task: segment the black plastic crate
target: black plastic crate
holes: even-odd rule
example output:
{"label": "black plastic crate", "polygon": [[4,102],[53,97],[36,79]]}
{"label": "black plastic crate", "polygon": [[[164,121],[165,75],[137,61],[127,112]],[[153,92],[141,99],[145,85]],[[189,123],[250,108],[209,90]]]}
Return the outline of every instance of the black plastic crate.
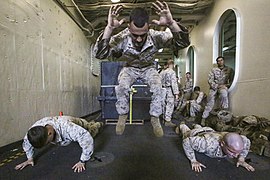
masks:
{"label": "black plastic crate", "polygon": [[[118,114],[116,110],[115,104],[116,102],[115,87],[118,83],[117,79],[120,72],[124,64],[124,62],[102,62],[101,65],[101,88],[100,95],[97,99],[101,102],[102,118],[103,119],[116,119],[118,118]],[[138,81],[134,83],[137,92],[133,94],[133,102],[132,107],[133,115],[132,119],[150,119],[149,108],[150,108],[151,98],[152,93],[150,92],[150,88],[147,86],[143,85],[143,84],[139,79]],[[140,85],[137,88],[136,85]]]}

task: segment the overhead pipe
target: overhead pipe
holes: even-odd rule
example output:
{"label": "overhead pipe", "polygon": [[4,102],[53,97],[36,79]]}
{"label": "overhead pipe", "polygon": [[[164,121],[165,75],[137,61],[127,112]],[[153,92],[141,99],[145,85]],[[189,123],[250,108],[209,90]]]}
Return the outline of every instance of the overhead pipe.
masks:
{"label": "overhead pipe", "polygon": [[[80,9],[88,11],[86,10],[96,10],[97,8],[101,8],[108,7],[108,8],[113,4],[106,4],[94,3],[96,4],[91,4],[79,5]],[[129,8],[147,6],[151,6],[152,4],[152,2],[147,2],[149,3],[135,3],[137,4],[129,3],[118,3],[120,4],[124,7]],[[199,2],[190,3],[186,4],[188,3],[185,3],[169,2],[168,1],[168,5],[173,5],[178,6],[182,8],[188,8],[196,6],[198,3]]]}
{"label": "overhead pipe", "polygon": [[71,7],[75,7],[76,10],[79,14],[83,21],[85,21],[87,25],[87,27],[85,27],[82,23],[77,20],[74,14],[71,14],[73,13],[69,11],[68,7],[64,4],[62,0],[54,0],[72,19],[83,31],[87,33],[86,37],[93,37],[94,35],[94,29],[91,23],[86,19],[77,5],[73,0],[68,0],[74,5]]}

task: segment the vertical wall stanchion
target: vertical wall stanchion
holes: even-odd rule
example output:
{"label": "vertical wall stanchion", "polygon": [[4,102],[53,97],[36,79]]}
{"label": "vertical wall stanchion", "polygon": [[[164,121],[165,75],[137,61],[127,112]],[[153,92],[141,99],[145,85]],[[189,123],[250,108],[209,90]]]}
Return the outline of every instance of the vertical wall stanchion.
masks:
{"label": "vertical wall stanchion", "polygon": [[131,87],[130,95],[129,100],[130,98],[129,106],[130,104],[129,113],[129,120],[130,122],[128,123],[132,124],[132,98],[133,94],[132,89]]}
{"label": "vertical wall stanchion", "polygon": [[132,85],[131,88],[129,95],[129,101],[130,99],[129,106],[130,104],[129,113],[130,111],[129,116],[130,124],[132,124],[132,105],[133,99],[132,101],[133,97],[133,94],[137,92],[137,91]]}

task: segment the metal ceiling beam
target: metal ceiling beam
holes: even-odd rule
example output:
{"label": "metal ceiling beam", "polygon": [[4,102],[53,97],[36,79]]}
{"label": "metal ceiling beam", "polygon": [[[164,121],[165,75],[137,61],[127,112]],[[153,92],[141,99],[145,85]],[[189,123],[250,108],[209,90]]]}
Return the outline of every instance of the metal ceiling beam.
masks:
{"label": "metal ceiling beam", "polygon": [[[97,32],[101,30],[106,26],[107,16],[110,7],[113,3],[109,1],[91,0],[83,0],[85,1],[79,0],[56,0],[55,1],[62,2],[64,8],[68,10],[72,15],[73,19],[76,19],[79,25],[82,25],[82,27],[89,26],[86,24],[85,26],[86,19],[83,17],[85,16],[89,22],[88,22],[91,28],[91,30]],[[173,1],[167,2],[169,6],[175,20],[180,22],[187,27],[191,31],[205,16],[205,10],[213,4],[214,0],[175,0]],[[125,10],[120,14],[122,15],[118,18],[124,18],[129,19],[129,14],[132,9],[136,7],[147,7],[147,12],[148,10],[150,16],[150,20],[158,18],[153,9],[149,9],[151,8],[154,1],[147,1],[137,0],[135,1],[131,0],[129,1],[125,1],[125,3],[117,3],[123,5]],[[73,2],[75,1],[78,3],[76,4]]]}
{"label": "metal ceiling beam", "polygon": [[[199,14],[184,15],[178,14],[173,14],[174,19],[181,19],[181,22],[185,23],[188,22],[192,22],[192,24],[196,25],[197,21],[199,21],[205,17],[205,15]],[[95,27],[101,23],[102,23],[106,22],[107,18],[107,16],[102,16],[97,19],[91,22],[91,25],[92,23],[93,27]],[[123,16],[119,17],[119,19],[121,19],[125,17],[126,16]],[[149,18],[151,19],[155,19],[153,18],[155,16],[153,16],[151,17]],[[85,16],[88,17],[88,15]]]}
{"label": "metal ceiling beam", "polygon": [[[111,3],[107,4],[102,3],[92,3],[88,4],[81,4],[77,6],[83,11],[96,10],[99,8],[107,8],[109,9],[112,4]],[[145,7],[150,7],[152,6],[152,2],[144,2],[140,3],[117,3],[120,4],[125,8]],[[198,2],[190,3],[185,3],[171,2],[167,2],[171,9],[172,4],[173,5],[178,7],[178,8],[180,7],[184,9],[186,8],[190,8],[194,7],[198,5]]]}

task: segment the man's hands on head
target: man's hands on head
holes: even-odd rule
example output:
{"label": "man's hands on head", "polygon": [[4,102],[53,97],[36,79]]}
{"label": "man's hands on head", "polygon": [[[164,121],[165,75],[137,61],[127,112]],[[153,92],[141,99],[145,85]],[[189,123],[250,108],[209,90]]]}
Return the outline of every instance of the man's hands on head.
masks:
{"label": "man's hands on head", "polygon": [[250,165],[244,161],[242,160],[238,160],[238,162],[236,164],[237,167],[241,166],[245,168],[246,170],[251,171],[253,171],[251,172],[255,171],[255,168]]}
{"label": "man's hands on head", "polygon": [[15,170],[21,170],[25,168],[25,167],[29,165],[34,166],[34,162],[32,158],[30,159],[29,159],[26,161],[20,164],[16,165]]}
{"label": "man's hands on head", "polygon": [[191,162],[191,166],[192,170],[194,170],[196,172],[202,172],[202,167],[205,168],[206,168],[206,166],[197,161],[193,161],[195,162]]}
{"label": "man's hands on head", "polygon": [[83,163],[79,161],[79,162],[75,164],[72,168],[74,171],[74,172],[78,172],[79,173],[85,170],[85,163]]}

